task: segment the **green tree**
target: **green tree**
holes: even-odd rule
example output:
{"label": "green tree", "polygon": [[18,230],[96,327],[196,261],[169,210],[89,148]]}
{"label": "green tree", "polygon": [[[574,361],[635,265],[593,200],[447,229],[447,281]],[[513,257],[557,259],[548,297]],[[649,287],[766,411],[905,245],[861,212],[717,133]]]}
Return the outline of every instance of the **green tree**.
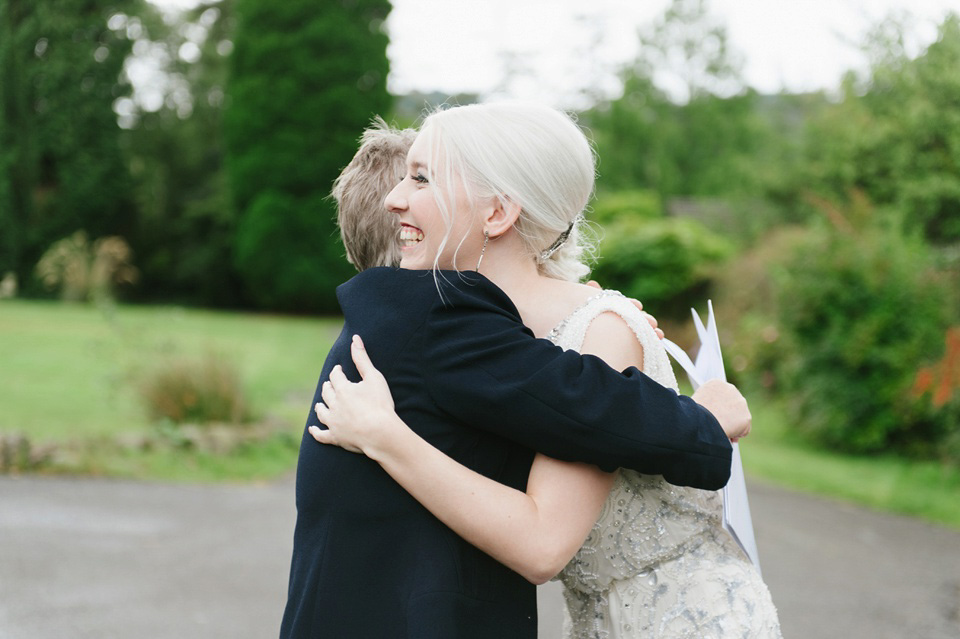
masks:
{"label": "green tree", "polygon": [[763,190],[765,149],[776,146],[768,121],[758,115],[759,97],[744,87],[738,57],[730,50],[725,26],[708,12],[704,0],[674,0],[660,19],[640,34],[640,56],[622,73],[623,96],[593,109],[584,118],[593,131],[601,161],[598,187],[604,190],[644,187],[656,190],[664,201],[676,196],[757,195]]}
{"label": "green tree", "polygon": [[161,108],[147,111],[138,99],[128,99],[119,109],[129,130],[125,132],[125,149],[135,182],[138,216],[133,242],[141,272],[140,296],[216,305],[236,305],[241,303],[239,277],[233,264],[233,239],[236,229],[236,216],[230,199],[224,164],[224,148],[222,126],[228,61],[233,48],[233,0],[224,0],[164,19],[153,10],[128,18],[128,25],[136,30],[143,49],[160,50],[168,62],[164,69],[166,90]]}
{"label": "green tree", "polygon": [[139,0],[0,0],[0,239],[0,271],[14,270],[24,284],[31,281],[30,275],[39,256],[52,242],[81,228],[93,236],[129,234],[132,217],[131,185],[118,142],[120,132],[111,104],[128,90],[118,78],[130,45],[125,33],[112,30],[107,24],[114,14],[139,5]]}
{"label": "green tree", "polygon": [[335,311],[334,286],[352,274],[336,232],[334,208],[327,196],[334,178],[355,152],[357,136],[374,115],[387,112],[392,104],[385,85],[388,66],[383,22],[391,6],[386,0],[333,0],[321,3],[310,0],[291,0],[281,3],[265,3],[260,0],[237,0],[238,22],[228,90],[229,102],[224,121],[228,153],[229,178],[238,215],[234,260],[253,299],[261,305],[284,309]]}
{"label": "green tree", "polygon": [[677,107],[669,102],[665,94],[657,88],[649,77],[630,71],[623,73],[623,96],[604,104],[600,104],[583,115],[582,120],[592,132],[600,160],[598,168],[598,189],[605,190],[629,189],[643,187],[656,190],[662,197],[669,189],[664,187],[663,173],[671,170],[663,161],[669,136],[664,128],[673,124],[672,116]]}
{"label": "green tree", "polygon": [[743,60],[730,48],[725,24],[708,10],[706,0],[672,0],[663,14],[648,28],[640,32],[641,53],[633,65],[633,73],[650,78],[678,103],[685,103],[704,96],[715,95],[727,96],[740,93],[744,86],[741,69]]}
{"label": "green tree", "polygon": [[911,60],[904,46],[905,26],[895,20],[879,24],[866,45],[873,63],[866,78],[847,77],[841,101],[812,121],[807,139],[807,181],[814,189],[834,197],[846,197],[854,190],[862,191],[888,215],[935,243],[954,243],[960,241],[960,114],[955,106],[960,102],[960,82],[956,71],[960,66],[960,17],[950,14],[940,26],[937,40],[921,55]]}

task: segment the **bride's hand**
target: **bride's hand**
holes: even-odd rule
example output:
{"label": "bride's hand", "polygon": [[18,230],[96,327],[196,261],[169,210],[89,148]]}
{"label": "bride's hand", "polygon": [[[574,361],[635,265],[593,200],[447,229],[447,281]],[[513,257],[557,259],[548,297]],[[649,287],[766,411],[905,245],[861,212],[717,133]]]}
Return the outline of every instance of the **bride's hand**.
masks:
{"label": "bride's hand", "polygon": [[396,427],[397,418],[391,393],[384,377],[372,364],[359,336],[354,335],[351,347],[352,358],[362,379],[359,383],[350,382],[339,365],[332,370],[328,381],[324,382],[321,393],[323,402],[316,404],[315,411],[320,422],[328,427],[327,431],[314,426],[309,427],[310,434],[320,443],[337,445],[352,452],[362,453],[369,447],[381,443]]}

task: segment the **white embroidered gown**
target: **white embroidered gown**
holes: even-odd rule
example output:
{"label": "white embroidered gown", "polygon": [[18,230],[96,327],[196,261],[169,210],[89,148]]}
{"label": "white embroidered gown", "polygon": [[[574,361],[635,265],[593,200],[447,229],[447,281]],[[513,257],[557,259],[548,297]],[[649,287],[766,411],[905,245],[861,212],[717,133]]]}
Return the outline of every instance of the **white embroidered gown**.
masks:
{"label": "white embroidered gown", "polygon": [[[721,525],[721,492],[671,486],[663,478],[621,469],[597,521],[579,552],[558,576],[563,583],[567,609],[564,635],[569,639],[689,638],[704,639],[781,638],[778,618],[768,590],[754,566]],[[631,302],[615,291],[604,291],[582,304],[547,336],[560,347],[580,351],[590,321],[606,311],[620,315],[635,333],[644,350],[644,372],[657,382],[677,391],[677,383],[667,355],[650,325]]]}

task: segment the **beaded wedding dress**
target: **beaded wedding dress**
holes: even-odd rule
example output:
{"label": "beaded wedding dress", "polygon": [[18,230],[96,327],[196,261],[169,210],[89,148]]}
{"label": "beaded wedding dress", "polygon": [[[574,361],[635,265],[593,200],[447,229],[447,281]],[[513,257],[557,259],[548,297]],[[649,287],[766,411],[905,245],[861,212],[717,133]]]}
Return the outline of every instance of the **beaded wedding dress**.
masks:
{"label": "beaded wedding dress", "polygon": [[[564,636],[571,639],[690,638],[737,639],[781,637],[776,610],[760,574],[721,525],[722,505],[720,492],[670,486],[661,476],[643,475],[621,468],[599,517],[581,549],[560,574],[567,605]],[[579,351],[591,321],[604,312],[618,313],[634,332],[644,349],[644,372],[657,382],[677,391],[677,383],[665,350],[649,324],[631,302],[615,291],[605,291],[589,299],[551,331],[547,338],[561,347]]]}

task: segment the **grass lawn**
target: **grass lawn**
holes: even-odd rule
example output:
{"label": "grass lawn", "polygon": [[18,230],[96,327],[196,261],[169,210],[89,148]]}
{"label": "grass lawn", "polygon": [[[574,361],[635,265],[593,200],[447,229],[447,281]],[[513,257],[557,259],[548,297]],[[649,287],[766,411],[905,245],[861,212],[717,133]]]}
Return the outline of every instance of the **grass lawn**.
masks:
{"label": "grass lawn", "polygon": [[893,455],[865,457],[826,451],[800,439],[791,429],[789,415],[778,403],[748,394],[753,416],[753,431],[741,444],[741,454],[748,479],[754,477],[803,491],[856,502],[879,510],[913,515],[960,529],[960,469],[937,462],[909,460]]}
{"label": "grass lawn", "polygon": [[[152,428],[136,389],[144,375],[170,357],[200,357],[209,351],[227,358],[239,371],[256,416],[289,423],[289,432],[299,438],[320,369],[329,348],[341,328],[339,319],[302,318],[155,307],[121,306],[108,316],[93,306],[31,301],[5,300],[0,305],[0,433],[21,432],[37,443],[143,434]],[[193,461],[163,452],[115,455],[86,459],[82,468],[112,474],[170,478],[239,477],[274,475],[292,467],[296,456],[295,447],[287,446],[286,454],[269,451],[273,462],[264,465],[258,454],[248,451],[231,462],[197,454]]]}

